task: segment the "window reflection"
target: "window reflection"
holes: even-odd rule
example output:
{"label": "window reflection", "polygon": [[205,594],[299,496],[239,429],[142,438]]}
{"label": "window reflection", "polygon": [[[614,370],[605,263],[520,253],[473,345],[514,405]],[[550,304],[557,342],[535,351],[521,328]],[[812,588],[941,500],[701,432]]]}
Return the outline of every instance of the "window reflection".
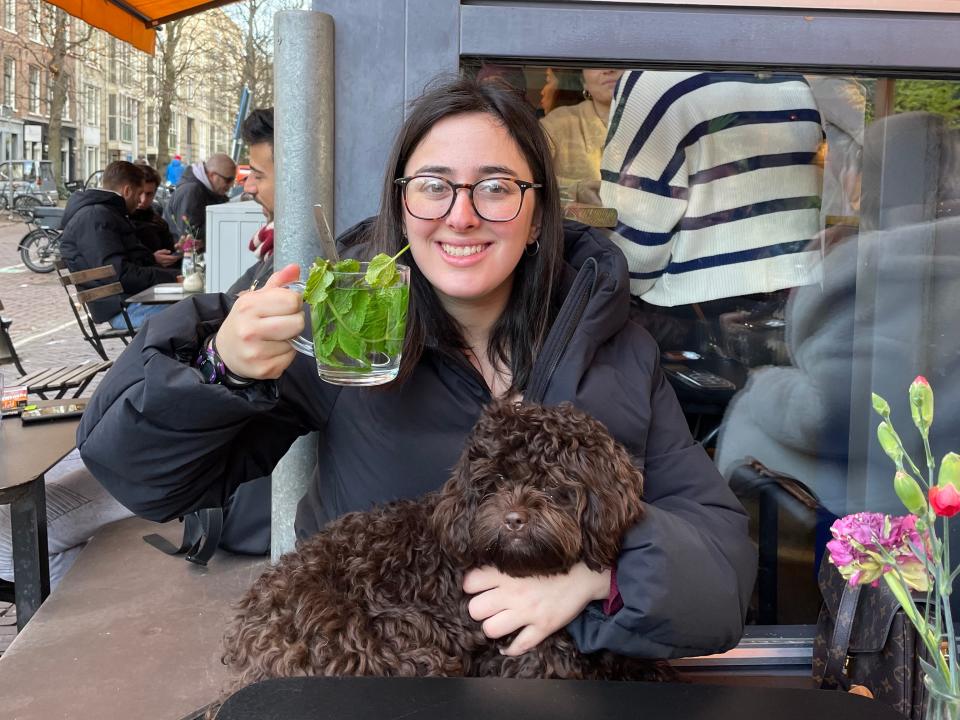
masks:
{"label": "window reflection", "polygon": [[[675,389],[695,437],[704,442],[751,514],[762,567],[749,621],[767,624],[814,623],[819,603],[815,574],[833,517],[863,510],[903,513],[892,487],[892,466],[876,441],[871,390],[891,400],[895,426],[912,428],[904,392],[915,374],[927,376],[939,401],[931,442],[937,458],[952,448],[960,416],[960,337],[952,327],[960,306],[960,82],[931,79],[891,79],[793,73],[625,71],[619,79],[606,117],[582,94],[583,68],[523,67],[523,91],[556,144],[557,175],[573,203],[596,203],[616,210],[619,219],[609,233],[628,259],[634,298],[633,316],[658,339],[665,374]],[[583,158],[600,146],[599,175],[565,157]],[[904,433],[916,458],[923,458],[919,437]]]}

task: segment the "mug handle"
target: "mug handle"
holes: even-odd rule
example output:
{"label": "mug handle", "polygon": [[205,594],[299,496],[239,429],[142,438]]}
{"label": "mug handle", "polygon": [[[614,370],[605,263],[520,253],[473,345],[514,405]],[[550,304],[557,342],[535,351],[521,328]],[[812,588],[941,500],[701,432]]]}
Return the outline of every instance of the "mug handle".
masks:
{"label": "mug handle", "polygon": [[[313,343],[300,334],[294,338],[288,339],[288,342],[299,352],[311,357],[315,357]],[[302,294],[305,290],[305,284],[299,281],[295,281],[282,286],[288,289],[293,290]]]}

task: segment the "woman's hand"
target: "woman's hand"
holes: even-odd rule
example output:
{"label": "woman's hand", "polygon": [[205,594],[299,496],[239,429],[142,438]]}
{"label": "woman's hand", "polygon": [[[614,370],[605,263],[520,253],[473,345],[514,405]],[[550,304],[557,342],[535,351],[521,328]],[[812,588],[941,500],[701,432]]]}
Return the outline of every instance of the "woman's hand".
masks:
{"label": "woman's hand", "polygon": [[466,593],[475,595],[468,604],[471,618],[481,622],[484,634],[493,639],[503,637],[519,629],[524,628],[502,654],[517,657],[533,648],[549,635],[564,627],[593,600],[604,600],[609,596],[611,570],[595,573],[581,562],[576,565],[566,574],[542,577],[514,578],[503,574],[492,567],[484,567],[471,570],[464,577],[463,588]]}
{"label": "woman's hand", "polygon": [[240,295],[217,333],[216,348],[225,365],[234,374],[249,379],[277,379],[294,360],[296,352],[287,341],[301,333],[304,328],[301,294],[282,286],[298,279],[300,271],[296,264],[291,264],[274,273],[261,289]]}

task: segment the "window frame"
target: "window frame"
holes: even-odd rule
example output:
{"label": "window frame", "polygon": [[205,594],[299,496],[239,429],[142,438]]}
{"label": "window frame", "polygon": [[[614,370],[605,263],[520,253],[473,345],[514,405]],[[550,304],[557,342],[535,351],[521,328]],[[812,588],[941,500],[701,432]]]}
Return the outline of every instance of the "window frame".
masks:
{"label": "window frame", "polygon": [[[613,66],[676,69],[762,69],[891,78],[927,76],[945,80],[960,80],[960,16],[947,14],[915,15],[852,12],[765,8],[688,7],[623,5],[560,7],[521,2],[508,5],[492,4],[460,5],[457,68],[470,61],[485,60],[524,65]],[[727,673],[810,675],[814,626],[753,625],[748,627],[743,639],[733,651],[706,659],[691,659],[688,667]],[[406,67],[406,100],[414,99],[437,69],[431,52],[442,55],[450,53],[434,36],[438,30],[407,23],[407,47],[418,47],[417,57],[429,59],[411,70],[409,58]],[[644,28],[642,44],[637,42],[637,27]]]}
{"label": "window frame", "polygon": [[[17,108],[16,101],[17,97],[16,88],[16,66],[17,62],[15,58],[10,56],[4,56],[3,61],[4,84],[3,95],[4,105],[8,105],[15,112]],[[8,61],[11,70],[8,83],[7,68]]]}
{"label": "window frame", "polygon": [[[524,65],[609,66],[685,69],[770,69],[868,77],[927,77],[960,80],[960,15],[944,13],[871,12],[765,7],[695,7],[663,4],[512,1],[508,3],[461,0],[367,0],[359,8],[354,0],[327,0],[325,8],[337,22],[335,144],[337,157],[335,184],[353,187],[353,192],[336,194],[334,213],[338,232],[375,212],[384,155],[410,104],[438,73],[458,71],[462,63],[485,60]],[[738,650],[726,655],[727,668],[777,664],[773,658],[788,653],[798,674],[809,673],[810,626],[751,626]],[[353,77],[399,77],[399,81],[379,86],[376,98],[355,91]],[[371,37],[370,18],[373,13],[381,20]],[[282,80],[277,87],[278,98],[285,92]]]}
{"label": "window frame", "polygon": [[42,103],[43,99],[42,80],[42,71],[40,67],[36,65],[30,64],[28,68],[27,88],[28,86],[27,112],[31,114],[37,115],[41,114]]}

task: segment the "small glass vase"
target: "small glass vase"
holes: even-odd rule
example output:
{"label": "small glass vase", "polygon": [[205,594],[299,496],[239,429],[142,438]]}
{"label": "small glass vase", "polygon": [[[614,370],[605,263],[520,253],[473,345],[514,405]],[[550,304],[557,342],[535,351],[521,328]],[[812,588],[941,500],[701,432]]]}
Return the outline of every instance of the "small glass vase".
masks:
{"label": "small glass vase", "polygon": [[926,706],[924,714],[924,720],[960,720],[960,696],[944,693],[932,682],[929,677],[925,676],[924,681],[927,692]]}
{"label": "small glass vase", "polygon": [[188,251],[183,254],[181,269],[181,274],[185,277],[194,273],[196,261],[194,251]]}

